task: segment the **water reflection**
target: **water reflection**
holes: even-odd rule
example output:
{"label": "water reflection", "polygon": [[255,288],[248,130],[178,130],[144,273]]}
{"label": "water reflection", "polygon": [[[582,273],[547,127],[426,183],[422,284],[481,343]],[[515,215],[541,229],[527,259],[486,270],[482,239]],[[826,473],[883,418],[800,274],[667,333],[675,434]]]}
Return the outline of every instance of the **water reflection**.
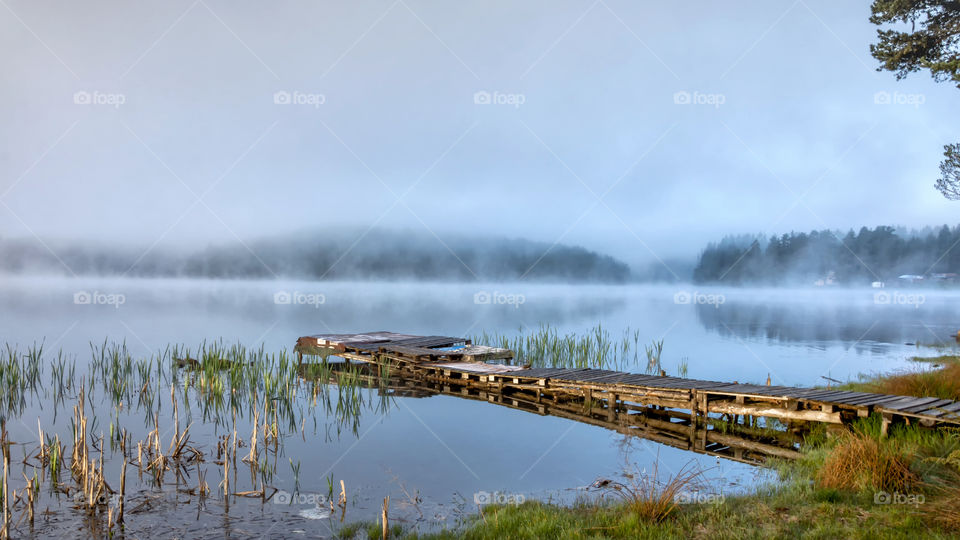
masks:
{"label": "water reflection", "polygon": [[723,305],[718,307],[704,304],[695,305],[697,320],[704,328],[722,336],[821,346],[828,343],[850,343],[859,348],[877,353],[885,351],[883,344],[955,344],[954,336],[960,325],[960,302],[951,296],[924,296],[924,303],[916,305],[895,305],[875,302],[874,293],[869,291],[840,292],[840,298],[822,295],[811,298],[807,296],[731,294]]}
{"label": "water reflection", "polygon": [[582,400],[555,403],[549,400],[539,400],[520,393],[507,394],[464,386],[398,378],[390,378],[385,385],[377,381],[377,375],[371,372],[365,379],[368,385],[375,385],[382,394],[407,398],[427,398],[444,395],[485,402],[542,416],[553,416],[604,428],[624,435],[648,440],[679,449],[759,466],[771,458],[794,459],[799,457],[798,446],[801,438],[789,432],[767,429],[757,429],[727,422],[717,417],[711,418],[709,426],[692,424],[689,413],[650,406],[637,406],[627,410],[611,411],[604,403],[586,405]]}

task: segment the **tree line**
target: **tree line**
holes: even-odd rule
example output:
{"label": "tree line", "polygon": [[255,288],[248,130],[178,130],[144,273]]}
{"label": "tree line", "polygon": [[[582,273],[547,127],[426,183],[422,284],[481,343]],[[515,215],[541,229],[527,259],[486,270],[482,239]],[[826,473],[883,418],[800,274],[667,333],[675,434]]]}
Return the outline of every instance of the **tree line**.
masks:
{"label": "tree line", "polygon": [[449,281],[518,280],[565,282],[624,282],[631,279],[631,268],[620,260],[577,246],[510,239],[453,237],[439,241],[434,237],[387,230],[375,230],[364,235],[354,231],[317,231],[242,243],[219,244],[197,249],[147,249],[142,246],[115,246],[49,240],[43,244],[29,239],[0,239],[0,273],[121,276],[132,277],[176,277],[230,279],[260,279],[287,278],[319,280],[445,280]]}
{"label": "tree line", "polygon": [[857,233],[852,230],[845,233],[827,230],[790,233],[767,238],[756,235],[727,236],[717,243],[711,243],[701,252],[693,272],[693,281],[702,283],[755,284],[811,284],[819,280],[830,283],[853,285],[895,281],[900,275],[927,275],[960,272],[960,226],[952,227],[945,225],[937,229],[908,230],[891,226],[863,227]]}

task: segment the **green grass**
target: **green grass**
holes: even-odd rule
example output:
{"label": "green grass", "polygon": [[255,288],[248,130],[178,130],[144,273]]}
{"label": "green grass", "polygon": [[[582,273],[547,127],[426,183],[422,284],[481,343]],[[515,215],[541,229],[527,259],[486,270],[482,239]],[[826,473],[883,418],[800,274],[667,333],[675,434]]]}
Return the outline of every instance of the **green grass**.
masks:
{"label": "green grass", "polygon": [[[830,434],[825,428],[815,429],[806,440],[802,459],[790,462],[782,461],[771,464],[779,474],[782,483],[758,488],[755,493],[716,499],[708,503],[682,504],[662,520],[645,518],[627,504],[608,499],[580,500],[569,507],[533,501],[517,506],[490,506],[471,518],[464,527],[421,536],[434,539],[555,538],[863,538],[956,538],[960,530],[956,507],[960,488],[960,431],[895,426],[888,437],[880,437],[880,418],[858,420],[849,435]],[[883,467],[879,467],[880,481],[868,481],[857,485],[830,487],[831,479],[823,473],[829,463],[855,456],[843,451],[852,436],[875,442],[882,454],[902,459],[918,482],[904,488],[903,495],[912,495],[917,504],[877,504],[878,489],[884,487]],[[858,461],[854,464],[869,473],[873,463]]]}
{"label": "green grass", "polygon": [[[589,368],[620,370],[629,370],[646,362],[646,372],[660,374],[662,367],[663,340],[654,340],[649,345],[641,342],[641,331],[627,328],[618,336],[611,334],[609,330],[599,325],[582,334],[570,333],[561,335],[555,327],[543,324],[534,329],[522,329],[515,335],[485,332],[471,339],[476,344],[505,348],[513,351],[515,363],[538,367]],[[686,359],[679,368],[686,374]]]}
{"label": "green grass", "polygon": [[790,489],[770,494],[733,497],[717,503],[684,506],[670,520],[659,523],[644,522],[619,506],[586,504],[565,507],[537,502],[528,502],[518,506],[487,508],[482,516],[476,516],[464,530],[453,530],[419,537],[442,539],[462,538],[479,540],[504,538],[519,539],[557,538],[562,539],[615,538],[629,539],[656,538],[849,538],[954,538],[950,531],[928,527],[928,521],[918,509],[909,506],[873,505],[873,501],[836,492]]}

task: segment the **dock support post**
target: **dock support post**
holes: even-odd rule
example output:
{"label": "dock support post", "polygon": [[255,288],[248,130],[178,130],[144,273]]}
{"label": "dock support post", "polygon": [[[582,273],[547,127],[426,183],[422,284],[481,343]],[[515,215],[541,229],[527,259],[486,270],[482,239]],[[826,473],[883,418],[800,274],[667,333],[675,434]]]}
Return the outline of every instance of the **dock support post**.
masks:
{"label": "dock support post", "polygon": [[709,405],[709,397],[705,392],[700,396],[700,401],[699,408],[701,411],[703,421],[703,425],[699,444],[699,448],[704,451],[706,447],[708,423]]}
{"label": "dock support post", "polygon": [[890,413],[882,413],[881,433],[884,437],[888,435],[890,426],[893,421],[893,415]]}
{"label": "dock support post", "polygon": [[691,391],[691,396],[689,404],[690,412],[689,433],[688,431],[689,441],[689,446],[691,450],[696,449],[696,440],[697,430],[700,423],[701,422],[698,409],[698,403],[699,397],[697,392],[695,389]]}
{"label": "dock support post", "polygon": [[614,393],[609,393],[607,398],[608,414],[608,420],[612,422],[617,420],[617,407],[618,395]]}

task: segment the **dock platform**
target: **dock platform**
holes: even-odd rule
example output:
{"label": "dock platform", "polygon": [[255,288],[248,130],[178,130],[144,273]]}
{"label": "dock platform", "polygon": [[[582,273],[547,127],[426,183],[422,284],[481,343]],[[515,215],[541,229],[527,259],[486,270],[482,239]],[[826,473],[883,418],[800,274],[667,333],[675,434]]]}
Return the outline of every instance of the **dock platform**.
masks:
{"label": "dock platform", "polygon": [[534,368],[509,364],[514,352],[505,349],[472,344],[470,339],[444,336],[421,336],[380,331],[360,334],[325,334],[300,337],[295,348],[300,356],[340,357],[348,361],[367,363],[390,369],[390,373],[416,381],[457,385],[490,393],[519,395],[535,404],[578,401],[590,409],[603,410],[610,421],[616,421],[619,414],[654,407],[660,410],[671,410],[694,428],[705,425],[709,415],[722,415],[733,422],[754,425],[757,418],[775,418],[789,425],[806,422],[842,424],[877,413],[882,417],[884,434],[894,421],[931,427],[943,425],[960,426],[960,402],[932,397],[913,397],[826,389],[746,384],[723,382],[587,368]]}

